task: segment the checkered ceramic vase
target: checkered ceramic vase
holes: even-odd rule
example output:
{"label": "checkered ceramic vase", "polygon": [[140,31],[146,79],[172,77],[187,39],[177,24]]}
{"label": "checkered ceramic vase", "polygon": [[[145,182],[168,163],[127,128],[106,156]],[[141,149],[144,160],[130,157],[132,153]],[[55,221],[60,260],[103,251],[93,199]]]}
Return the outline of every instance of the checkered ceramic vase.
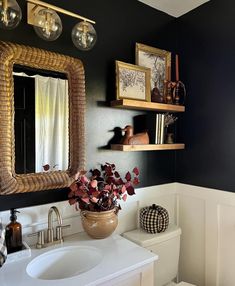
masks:
{"label": "checkered ceramic vase", "polygon": [[157,233],[164,232],[167,228],[169,224],[169,216],[168,211],[164,208],[160,206],[154,204],[151,206],[142,208],[140,211],[140,227],[146,231],[150,233]]}

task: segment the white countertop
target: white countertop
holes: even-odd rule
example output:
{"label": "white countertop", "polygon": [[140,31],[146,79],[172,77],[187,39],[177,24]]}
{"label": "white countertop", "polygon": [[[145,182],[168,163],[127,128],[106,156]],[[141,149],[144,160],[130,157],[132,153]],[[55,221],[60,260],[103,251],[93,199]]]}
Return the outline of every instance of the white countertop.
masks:
{"label": "white countertop", "polygon": [[43,280],[31,277],[27,274],[26,269],[27,266],[30,261],[39,255],[48,251],[61,247],[61,245],[53,246],[38,250],[36,249],[32,249],[32,254],[30,258],[26,258],[19,261],[6,264],[0,269],[0,286],[58,286],[92,286],[100,284],[115,278],[123,274],[141,267],[158,259],[157,255],[156,255],[132,242],[118,235],[114,235],[104,239],[95,240],[90,238],[84,233],[80,233],[66,238],[62,246],[67,246],[76,245],[93,246],[101,250],[103,257],[100,263],[93,268],[86,272],[70,278],[55,280]]}

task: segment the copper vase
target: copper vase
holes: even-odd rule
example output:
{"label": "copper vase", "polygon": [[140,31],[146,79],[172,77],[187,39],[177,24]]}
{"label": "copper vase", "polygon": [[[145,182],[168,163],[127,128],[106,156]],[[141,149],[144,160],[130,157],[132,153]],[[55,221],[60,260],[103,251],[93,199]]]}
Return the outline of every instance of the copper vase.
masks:
{"label": "copper vase", "polygon": [[111,235],[117,227],[118,223],[117,209],[115,207],[114,209],[106,211],[97,212],[82,210],[81,213],[81,218],[83,227],[87,234],[93,238],[100,239],[105,238]]}

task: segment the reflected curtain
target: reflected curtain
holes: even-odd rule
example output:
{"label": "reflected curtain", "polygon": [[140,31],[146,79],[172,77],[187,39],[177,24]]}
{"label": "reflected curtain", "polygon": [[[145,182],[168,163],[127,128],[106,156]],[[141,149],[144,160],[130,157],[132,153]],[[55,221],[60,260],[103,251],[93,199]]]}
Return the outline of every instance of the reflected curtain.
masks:
{"label": "reflected curtain", "polygon": [[69,123],[68,104],[68,81],[64,79],[45,77],[36,74],[35,79],[35,139],[36,143],[35,172],[43,172],[43,165],[50,164],[50,170],[64,170],[68,169],[69,145],[69,132],[68,127]]}

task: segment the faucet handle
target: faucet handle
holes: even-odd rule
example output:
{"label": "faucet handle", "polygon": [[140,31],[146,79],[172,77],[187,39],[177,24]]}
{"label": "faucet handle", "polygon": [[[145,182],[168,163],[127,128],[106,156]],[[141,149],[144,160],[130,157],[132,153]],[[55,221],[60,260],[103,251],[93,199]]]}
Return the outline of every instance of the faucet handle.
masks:
{"label": "faucet handle", "polygon": [[44,230],[40,230],[40,231],[29,234],[28,237],[32,237],[37,235],[38,239],[36,244],[36,248],[40,248],[39,249],[43,247],[44,245]]}
{"label": "faucet handle", "polygon": [[48,228],[47,231],[47,243],[52,243],[54,240],[54,232],[53,228]]}
{"label": "faucet handle", "polygon": [[71,225],[69,224],[65,225],[61,225],[61,227],[62,229],[71,227]]}
{"label": "faucet handle", "polygon": [[67,225],[60,225],[56,227],[56,238],[57,240],[61,240],[62,242],[63,238],[62,233],[62,229],[71,227],[71,225],[69,224]]}

